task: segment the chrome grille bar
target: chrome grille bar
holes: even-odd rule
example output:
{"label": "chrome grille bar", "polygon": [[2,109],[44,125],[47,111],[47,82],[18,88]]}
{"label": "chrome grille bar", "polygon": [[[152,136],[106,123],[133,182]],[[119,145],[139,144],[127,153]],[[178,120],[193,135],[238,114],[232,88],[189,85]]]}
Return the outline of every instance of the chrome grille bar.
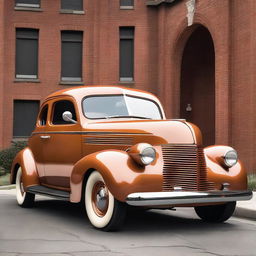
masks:
{"label": "chrome grille bar", "polygon": [[183,191],[206,191],[214,189],[214,184],[207,181],[207,170],[204,155],[203,148],[196,145],[169,144],[165,145],[162,145],[163,158],[164,162],[163,175],[163,191],[173,191],[175,187],[181,187]]}

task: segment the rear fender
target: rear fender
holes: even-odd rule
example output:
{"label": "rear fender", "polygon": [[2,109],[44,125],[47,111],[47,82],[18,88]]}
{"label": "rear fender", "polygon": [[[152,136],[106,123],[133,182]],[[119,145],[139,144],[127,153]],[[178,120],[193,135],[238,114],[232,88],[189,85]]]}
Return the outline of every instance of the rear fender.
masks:
{"label": "rear fender", "polygon": [[138,165],[129,155],[127,152],[118,150],[105,150],[88,155],[84,157],[75,164],[71,176],[71,193],[70,202],[80,202],[84,178],[92,170],[96,170],[100,172],[109,190],[116,199],[120,201],[124,201],[129,193],[140,191],[140,192],[153,191],[161,191],[162,187],[162,177],[161,173],[162,167],[162,161],[158,161],[161,156],[157,153],[157,158],[152,165],[146,166],[148,167]]}
{"label": "rear fender", "polygon": [[11,169],[10,184],[14,184],[16,179],[16,175],[19,167],[23,168],[22,169],[22,175],[23,185],[25,190],[25,192],[27,187],[40,184],[37,170],[35,162],[33,155],[31,151],[27,146],[26,148],[19,152],[14,159],[12,165]]}

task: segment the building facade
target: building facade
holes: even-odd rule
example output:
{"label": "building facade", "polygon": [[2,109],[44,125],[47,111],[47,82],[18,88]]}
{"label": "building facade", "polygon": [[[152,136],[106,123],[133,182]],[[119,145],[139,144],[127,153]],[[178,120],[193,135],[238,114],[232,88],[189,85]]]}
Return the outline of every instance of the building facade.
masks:
{"label": "building facade", "polygon": [[256,24],[253,20],[256,16],[256,1],[249,0],[105,0],[4,0],[0,2],[0,148],[8,147],[11,141],[27,137],[33,127],[35,118],[41,101],[51,92],[71,86],[84,85],[120,85],[149,91],[157,95],[163,103],[168,118],[184,118],[196,124],[202,129],[205,145],[216,144],[228,144],[237,149],[249,172],[256,172],[255,144],[256,128],[256,115],[254,115],[256,91],[254,83],[256,74]]}

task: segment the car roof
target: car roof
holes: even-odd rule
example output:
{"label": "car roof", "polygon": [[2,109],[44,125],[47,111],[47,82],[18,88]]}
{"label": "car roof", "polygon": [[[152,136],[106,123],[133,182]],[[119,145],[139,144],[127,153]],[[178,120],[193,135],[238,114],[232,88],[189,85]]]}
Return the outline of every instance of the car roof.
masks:
{"label": "car roof", "polygon": [[148,92],[136,89],[132,89],[124,87],[118,86],[106,86],[98,85],[96,86],[85,86],[73,87],[57,91],[49,95],[46,99],[47,99],[60,96],[70,96],[75,98],[76,99],[80,99],[85,97],[91,95],[120,94],[131,94],[140,97],[146,97],[154,100],[158,99],[154,95]]}

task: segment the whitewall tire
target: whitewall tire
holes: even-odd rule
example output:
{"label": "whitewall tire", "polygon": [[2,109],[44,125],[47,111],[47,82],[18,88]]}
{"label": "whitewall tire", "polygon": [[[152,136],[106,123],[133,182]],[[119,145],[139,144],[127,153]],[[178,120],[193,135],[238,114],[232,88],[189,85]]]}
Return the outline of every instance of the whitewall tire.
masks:
{"label": "whitewall tire", "polygon": [[101,229],[106,231],[115,230],[120,228],[125,218],[126,212],[126,204],[116,200],[108,189],[102,176],[98,171],[93,171],[88,178],[85,188],[85,207],[87,215],[92,225],[96,228]]}
{"label": "whitewall tire", "polygon": [[34,203],[35,195],[24,191],[23,183],[22,178],[22,170],[20,166],[19,168],[16,175],[16,197],[18,204],[22,207],[27,208],[32,207]]}

